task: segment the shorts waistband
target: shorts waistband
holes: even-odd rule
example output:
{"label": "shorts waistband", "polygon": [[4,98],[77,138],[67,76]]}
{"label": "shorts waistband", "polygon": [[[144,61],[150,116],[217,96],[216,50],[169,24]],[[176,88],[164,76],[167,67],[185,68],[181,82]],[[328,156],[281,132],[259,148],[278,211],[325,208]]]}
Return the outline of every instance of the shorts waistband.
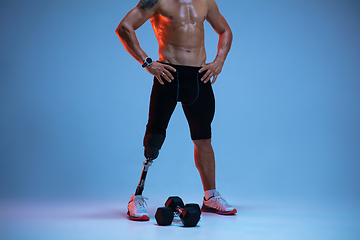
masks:
{"label": "shorts waistband", "polygon": [[179,71],[190,72],[195,72],[197,73],[202,67],[189,66],[183,65],[178,65],[167,63],[163,63],[163,62],[161,63],[169,65],[173,67]]}

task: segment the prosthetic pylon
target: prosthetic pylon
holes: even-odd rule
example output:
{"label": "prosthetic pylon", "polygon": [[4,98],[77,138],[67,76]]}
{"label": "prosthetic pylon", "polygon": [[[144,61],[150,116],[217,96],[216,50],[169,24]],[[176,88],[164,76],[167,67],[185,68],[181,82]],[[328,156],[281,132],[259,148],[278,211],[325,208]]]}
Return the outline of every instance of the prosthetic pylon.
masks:
{"label": "prosthetic pylon", "polygon": [[149,158],[147,158],[143,164],[143,167],[141,177],[135,193],[135,195],[142,195],[143,189],[144,191],[145,181],[148,169],[152,164],[153,160]]}

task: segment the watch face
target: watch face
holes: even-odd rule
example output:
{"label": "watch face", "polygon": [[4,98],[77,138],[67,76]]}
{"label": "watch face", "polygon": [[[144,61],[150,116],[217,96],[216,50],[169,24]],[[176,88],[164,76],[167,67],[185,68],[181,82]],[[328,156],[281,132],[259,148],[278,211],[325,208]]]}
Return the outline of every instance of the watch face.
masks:
{"label": "watch face", "polygon": [[152,60],[150,57],[147,57],[144,62],[142,66],[143,67],[145,68],[146,67],[152,64],[153,61]]}

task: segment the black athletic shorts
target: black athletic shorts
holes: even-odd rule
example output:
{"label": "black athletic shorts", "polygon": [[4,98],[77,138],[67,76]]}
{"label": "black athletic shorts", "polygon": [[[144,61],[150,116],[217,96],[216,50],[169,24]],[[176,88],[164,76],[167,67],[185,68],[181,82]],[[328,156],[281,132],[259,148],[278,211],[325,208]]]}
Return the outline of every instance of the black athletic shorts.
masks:
{"label": "black athletic shorts", "polygon": [[175,79],[170,83],[163,79],[164,85],[161,85],[154,76],[154,81],[150,101],[148,124],[147,124],[145,136],[145,140],[147,135],[160,134],[166,137],[166,130],[171,116],[178,102],[182,102],[182,107],[188,122],[192,140],[207,139],[211,138],[211,123],[213,119],[215,110],[215,101],[211,83],[208,81],[205,85],[201,80],[201,78],[206,72],[198,73],[201,67],[184,66],[167,64],[177,69],[177,72],[171,72]]}

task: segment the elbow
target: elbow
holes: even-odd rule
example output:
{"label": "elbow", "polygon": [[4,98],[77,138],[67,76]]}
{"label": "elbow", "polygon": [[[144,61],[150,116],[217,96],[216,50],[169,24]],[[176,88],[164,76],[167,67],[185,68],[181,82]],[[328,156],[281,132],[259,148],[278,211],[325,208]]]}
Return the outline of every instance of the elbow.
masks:
{"label": "elbow", "polygon": [[230,27],[231,26],[227,26],[227,27],[224,32],[224,33],[230,37],[232,40],[233,35],[232,31]]}
{"label": "elbow", "polygon": [[124,38],[125,34],[126,36],[128,32],[130,32],[129,30],[123,22],[121,22],[116,29],[115,32],[120,39]]}
{"label": "elbow", "polygon": [[228,38],[232,38],[233,34],[232,35],[232,31],[229,25],[226,26],[221,29],[217,30],[215,30],[219,36],[226,36]]}
{"label": "elbow", "polygon": [[116,29],[115,32],[118,37],[121,38],[121,37],[124,33],[125,29],[124,31],[124,28],[121,23],[120,23]]}
{"label": "elbow", "polygon": [[119,30],[120,32],[119,26],[118,26],[115,31],[116,35],[119,36]]}
{"label": "elbow", "polygon": [[229,30],[229,36],[231,43],[233,39],[233,34],[230,28],[229,28],[228,32]]}
{"label": "elbow", "polygon": [[233,36],[232,32],[230,28],[225,29],[223,32],[218,33],[220,37],[220,38],[225,39],[227,40],[225,41],[232,42],[233,38]]}
{"label": "elbow", "polygon": [[228,27],[222,34],[224,37],[225,38],[231,43],[233,39],[233,34],[230,27]]}

